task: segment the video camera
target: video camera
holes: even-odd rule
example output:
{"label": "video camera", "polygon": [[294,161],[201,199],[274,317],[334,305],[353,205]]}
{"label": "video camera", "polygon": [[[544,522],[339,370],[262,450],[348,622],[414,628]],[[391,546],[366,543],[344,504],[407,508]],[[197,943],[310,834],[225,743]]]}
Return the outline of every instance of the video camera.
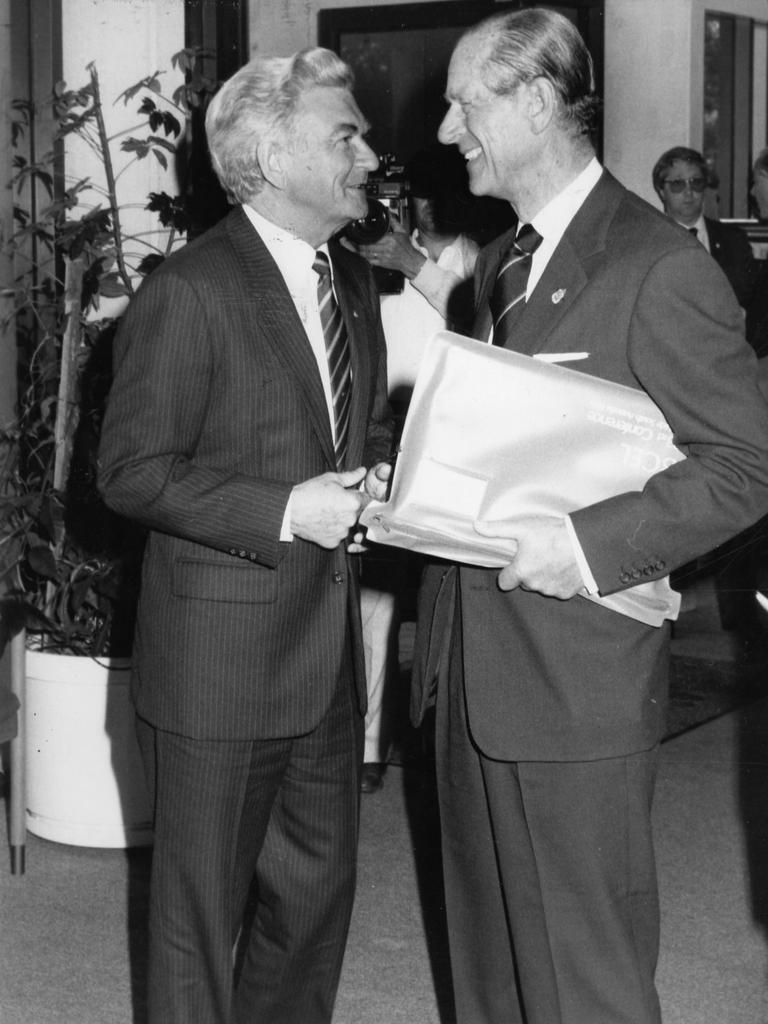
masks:
{"label": "video camera", "polygon": [[[405,177],[403,165],[398,163],[394,154],[389,153],[381,156],[376,175],[368,177],[365,187],[368,204],[368,212],[365,217],[353,221],[343,230],[343,236],[356,245],[370,245],[380,240],[390,229],[390,212],[396,216],[406,231],[410,232],[408,199],[409,184]],[[401,272],[380,267],[372,267],[379,293],[394,294],[402,292],[405,278]]]}

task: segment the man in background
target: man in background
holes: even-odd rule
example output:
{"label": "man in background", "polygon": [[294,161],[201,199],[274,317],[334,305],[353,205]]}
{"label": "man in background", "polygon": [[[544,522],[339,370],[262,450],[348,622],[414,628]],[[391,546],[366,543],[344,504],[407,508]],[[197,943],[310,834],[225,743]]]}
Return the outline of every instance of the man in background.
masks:
{"label": "man in background", "polygon": [[675,147],[662,154],[652,172],[653,186],[661,201],[665,212],[670,218],[684,227],[700,242],[722,268],[732,287],[740,306],[747,309],[754,285],[754,262],[752,250],[748,239],[742,230],[734,225],[729,225],[704,215],[704,196],[709,183],[710,173],[702,155],[689,147]]}
{"label": "man in background", "polygon": [[[378,161],[364,140],[367,124],[354,99],[350,69],[328,50],[310,49],[288,58],[255,58],[224,84],[207,109],[206,128],[214,169],[236,206],[223,221],[169,259],[147,279],[127,311],[116,342],[115,377],[104,424],[100,455],[100,487],[109,506],[149,527],[133,661],[139,736],[154,805],[148,997],[150,1024],[330,1024],[354,894],[358,808],[357,784],[365,694],[357,574],[347,549],[363,500],[364,469],[389,456],[391,437],[378,297],[367,263],[327,240],[366,209],[364,182]],[[233,951],[253,884],[253,925],[243,939],[242,971],[233,988]],[[371,470],[365,485],[373,496],[385,487]]]}
{"label": "man in background", "polygon": [[[597,161],[592,140],[596,104],[592,60],[572,22],[546,7],[491,17],[463,34],[451,57],[440,141],[455,144],[467,162],[471,192],[504,198],[515,208],[521,227],[484,247],[476,268],[476,337],[530,356],[587,353],[574,367],[608,381],[642,390],[659,406],[686,458],[649,479],[642,491],[619,494],[561,517],[541,516],[475,525],[483,535],[514,540],[517,555],[502,571],[441,562],[426,569],[419,602],[413,701],[417,723],[436,692],[436,760],[448,929],[458,1024],[659,1024],[661,1016],[654,978],[659,942],[659,911],[650,816],[658,749],[665,723],[670,617],[653,626],[586,599],[584,592],[608,595],[667,574],[756,520],[768,503],[768,410],[756,386],[754,355],[744,341],[741,312],[721,270],[698,242],[617,182]],[[677,612],[671,595],[666,616]]]}

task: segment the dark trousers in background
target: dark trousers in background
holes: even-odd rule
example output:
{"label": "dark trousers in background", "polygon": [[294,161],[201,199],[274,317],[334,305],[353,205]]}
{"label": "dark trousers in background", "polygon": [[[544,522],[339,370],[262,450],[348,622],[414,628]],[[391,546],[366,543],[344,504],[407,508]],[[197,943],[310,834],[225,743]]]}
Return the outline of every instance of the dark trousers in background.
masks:
{"label": "dark trousers in background", "polygon": [[[347,673],[326,716],[310,734],[293,738],[228,742],[195,740],[158,730],[139,720],[139,738],[148,778],[155,801],[155,836],[150,893],[149,1024],[330,1024],[354,897],[358,824],[358,771],[363,723],[354,703],[351,682]],[[249,899],[254,902],[250,933],[243,937],[242,967],[236,991],[233,987],[233,951]]]}

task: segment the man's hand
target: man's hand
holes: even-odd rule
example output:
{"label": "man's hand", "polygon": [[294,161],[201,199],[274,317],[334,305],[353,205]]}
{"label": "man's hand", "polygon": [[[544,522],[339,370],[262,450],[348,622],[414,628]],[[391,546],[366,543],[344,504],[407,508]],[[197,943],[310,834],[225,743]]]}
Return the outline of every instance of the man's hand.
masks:
{"label": "man's hand", "polygon": [[367,473],[365,477],[364,488],[365,494],[371,499],[379,501],[386,501],[388,485],[392,472],[392,464],[385,462],[380,462],[373,466]]}
{"label": "man's hand", "polygon": [[520,588],[560,599],[568,599],[579,593],[584,587],[582,576],[574,555],[572,544],[563,519],[554,517],[540,516],[501,521],[475,523],[475,530],[484,536],[512,539],[517,543],[517,551],[512,562],[501,571],[498,578],[498,586],[504,591]]}
{"label": "man's hand", "polygon": [[415,248],[411,242],[410,236],[390,210],[390,231],[376,242],[368,245],[355,245],[347,239],[341,238],[342,244],[363,256],[373,265],[400,272],[410,279],[415,278],[427,258]]}
{"label": "man's hand", "polygon": [[[372,467],[367,473],[365,478],[362,504],[363,508],[370,500],[385,501],[387,494],[388,482],[391,476],[392,466],[386,462],[381,462]],[[361,527],[353,535],[348,548],[349,552],[355,554],[364,553],[367,549],[365,542],[365,529]]]}
{"label": "man's hand", "polygon": [[366,474],[365,466],[341,473],[326,473],[297,485],[293,488],[291,502],[291,531],[296,536],[329,549],[333,548],[347,538],[349,532],[354,525],[365,502],[365,496],[358,488]]}

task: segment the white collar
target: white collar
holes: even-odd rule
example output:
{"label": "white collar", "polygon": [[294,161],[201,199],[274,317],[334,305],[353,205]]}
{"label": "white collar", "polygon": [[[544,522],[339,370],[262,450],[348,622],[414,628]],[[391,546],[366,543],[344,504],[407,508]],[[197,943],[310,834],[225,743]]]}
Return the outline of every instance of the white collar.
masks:
{"label": "white collar", "polygon": [[602,175],[603,169],[597,158],[593,157],[584,169],[570,184],[557,195],[533,218],[531,224],[546,242],[557,243],[573,218]]}

